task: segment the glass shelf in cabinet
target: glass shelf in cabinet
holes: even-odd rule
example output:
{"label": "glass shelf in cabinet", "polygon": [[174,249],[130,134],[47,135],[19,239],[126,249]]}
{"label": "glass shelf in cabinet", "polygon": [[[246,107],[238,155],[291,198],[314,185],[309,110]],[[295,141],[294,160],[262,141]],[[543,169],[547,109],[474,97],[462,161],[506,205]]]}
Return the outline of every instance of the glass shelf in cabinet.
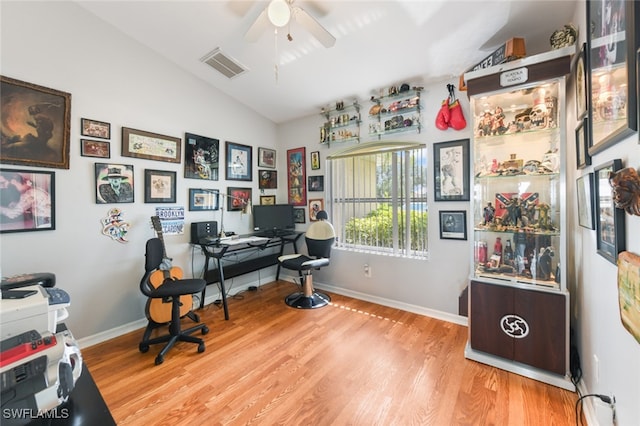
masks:
{"label": "glass shelf in cabinet", "polygon": [[421,126],[420,124],[416,124],[414,125],[403,127],[401,127],[394,129],[387,130],[375,132],[369,132],[369,136],[374,136],[387,135],[397,133],[407,132],[412,131],[416,131],[420,132]]}
{"label": "glass shelf in cabinet", "polygon": [[495,280],[496,282],[516,284],[523,284],[527,286],[532,286],[541,287],[558,290],[560,289],[560,284],[554,280],[544,280],[536,279],[522,275],[512,275],[509,273],[502,273],[498,271],[494,271],[480,270],[481,266],[479,264],[475,272],[475,277],[479,278]]}
{"label": "glass shelf in cabinet", "polygon": [[475,141],[478,142],[490,141],[494,141],[498,142],[500,139],[504,139],[508,140],[529,135],[535,135],[535,138],[537,141],[539,136],[544,136],[545,132],[546,133],[560,132],[560,128],[558,126],[548,127],[541,128],[533,128],[499,134],[495,135],[475,135]]}

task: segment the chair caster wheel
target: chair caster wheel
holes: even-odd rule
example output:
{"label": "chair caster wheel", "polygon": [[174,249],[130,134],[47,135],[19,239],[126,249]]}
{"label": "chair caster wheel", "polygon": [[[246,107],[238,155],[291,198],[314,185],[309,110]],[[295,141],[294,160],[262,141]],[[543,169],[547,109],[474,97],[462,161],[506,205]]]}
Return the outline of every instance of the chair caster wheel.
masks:
{"label": "chair caster wheel", "polygon": [[164,359],[165,358],[161,355],[158,355],[155,360],[155,365],[159,365],[163,363]]}
{"label": "chair caster wheel", "polygon": [[143,344],[141,343],[139,346],[139,350],[141,353],[145,353],[148,352],[149,348],[149,345]]}
{"label": "chair caster wheel", "polygon": [[204,343],[200,343],[198,346],[198,353],[201,353],[205,351],[205,345]]}
{"label": "chair caster wheel", "polygon": [[209,331],[209,328],[205,326],[205,327],[202,328],[201,333],[202,335],[206,335]]}

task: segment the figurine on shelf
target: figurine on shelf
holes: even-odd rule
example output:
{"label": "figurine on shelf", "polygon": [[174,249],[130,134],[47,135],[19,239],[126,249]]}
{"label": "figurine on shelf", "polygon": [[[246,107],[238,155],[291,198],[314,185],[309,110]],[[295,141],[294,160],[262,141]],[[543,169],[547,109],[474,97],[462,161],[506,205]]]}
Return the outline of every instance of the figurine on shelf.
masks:
{"label": "figurine on shelf", "polygon": [[543,280],[551,280],[552,260],[550,259],[554,256],[553,247],[540,248],[540,255],[537,261],[537,273],[538,279]]}
{"label": "figurine on shelf", "polygon": [[502,108],[499,106],[496,107],[492,117],[492,135],[503,135],[507,131],[507,127],[505,125],[505,115]]}
{"label": "figurine on shelf", "polygon": [[510,266],[514,266],[514,255],[511,243],[511,240],[506,240],[506,245],[504,249],[503,259],[503,263]]}
{"label": "figurine on shelf", "polygon": [[483,115],[479,121],[478,129],[479,133],[478,136],[487,136],[491,135],[493,125],[493,121],[491,112],[485,111]]}
{"label": "figurine on shelf", "polygon": [[501,237],[496,237],[496,240],[494,244],[494,254],[500,256],[502,256],[503,246],[502,247]]}
{"label": "figurine on shelf", "polygon": [[492,204],[491,202],[488,202],[486,207],[484,209],[484,225],[490,224],[494,220],[495,214],[495,209]]}

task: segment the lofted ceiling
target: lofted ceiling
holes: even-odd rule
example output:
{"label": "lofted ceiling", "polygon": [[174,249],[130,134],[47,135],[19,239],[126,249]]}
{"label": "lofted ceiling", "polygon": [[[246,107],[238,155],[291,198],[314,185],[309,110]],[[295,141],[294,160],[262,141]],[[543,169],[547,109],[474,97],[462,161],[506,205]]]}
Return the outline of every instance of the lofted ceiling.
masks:
{"label": "lofted ceiling", "polygon": [[[80,6],[170,61],[276,123],[280,123],[316,113],[339,100],[366,99],[387,87],[405,82],[416,86],[449,79],[456,82],[459,75],[491,53],[510,37],[524,37],[528,56],[550,50],[549,35],[572,21],[576,5],[576,1],[559,1],[403,0],[353,1],[335,0],[295,0],[295,4],[309,13],[337,39],[334,46],[326,49],[296,21],[274,33],[273,29],[267,30],[253,43],[245,42],[244,35],[269,2],[263,0],[167,1],[76,1]],[[216,47],[249,70],[230,80],[200,60]],[[444,86],[440,97],[447,97]],[[287,34],[291,34],[293,41],[287,41]]]}

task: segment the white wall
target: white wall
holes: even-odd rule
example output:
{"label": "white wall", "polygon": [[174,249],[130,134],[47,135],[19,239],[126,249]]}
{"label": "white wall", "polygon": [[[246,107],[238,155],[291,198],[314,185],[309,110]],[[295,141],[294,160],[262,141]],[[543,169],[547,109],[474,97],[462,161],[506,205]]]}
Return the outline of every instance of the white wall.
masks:
{"label": "white wall", "polygon": [[[215,182],[184,178],[184,165],[121,157],[121,126],[129,127],[182,138],[188,132],[219,139],[222,152],[226,140],[253,146],[253,154],[257,156],[257,145],[275,149],[276,126],[250,109],[184,72],[145,47],[129,39],[72,2],[2,2],[1,73],[5,76],[71,93],[71,127],[70,170],[56,169],[56,231],[4,234],[0,237],[2,276],[32,272],[54,272],[59,286],[69,292],[72,300],[68,325],[78,339],[144,318],[144,299],[137,286],[143,273],[145,240],[155,235],[149,223],[157,207],[165,204],[144,204],[144,169],[173,171],[177,173],[177,203],[168,206],[185,206],[186,224],[194,221],[219,220],[220,212],[188,212],[188,188],[216,188],[225,193],[227,186],[253,187],[254,203],[259,200],[254,159],[254,182],[222,181]],[[135,204],[96,204],[94,185],[94,162],[109,162],[134,165]],[[111,122],[111,158],[107,160],[80,156],[80,117]],[[203,256],[197,252],[193,259],[188,227],[183,235],[165,235],[168,255],[190,276],[193,267],[198,273],[202,270]],[[106,216],[109,209],[116,206],[122,209],[125,219],[132,224],[126,245],[101,235],[100,219]],[[249,216],[225,211],[225,229],[248,233],[250,227]],[[256,280],[251,275],[235,280]],[[210,286],[210,292],[215,292],[216,286]]]}

